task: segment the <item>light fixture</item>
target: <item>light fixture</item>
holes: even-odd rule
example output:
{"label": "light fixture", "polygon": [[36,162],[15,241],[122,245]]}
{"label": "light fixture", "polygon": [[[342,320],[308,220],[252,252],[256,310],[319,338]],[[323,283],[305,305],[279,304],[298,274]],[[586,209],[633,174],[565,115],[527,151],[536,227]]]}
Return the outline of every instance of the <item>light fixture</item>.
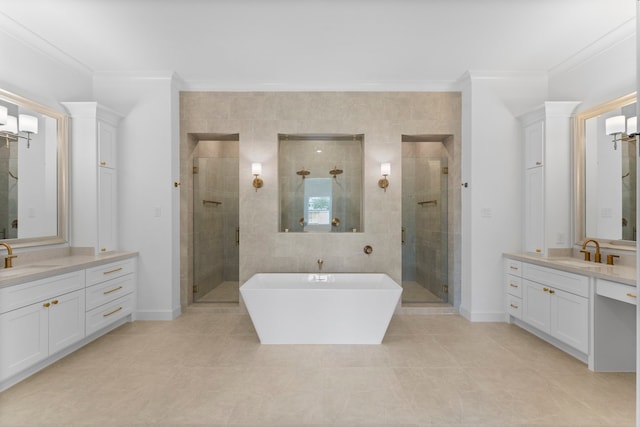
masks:
{"label": "light fixture", "polygon": [[4,106],[0,105],[0,125],[5,125],[7,122],[8,114],[8,110],[6,106]]}
{"label": "light fixture", "polygon": [[[3,116],[7,107],[0,106],[0,137],[4,137],[7,143],[16,141],[20,138],[27,140],[27,148],[30,148],[31,134],[38,134],[38,119],[34,116],[24,114],[20,114],[19,118],[9,115]],[[26,137],[20,135],[20,131],[26,133]],[[4,119],[4,123],[2,123],[3,117]]]}
{"label": "light fixture", "polygon": [[263,181],[259,176],[262,172],[262,167],[261,163],[252,163],[251,170],[252,168],[252,174],[254,177],[252,184],[256,191],[263,186]]}
{"label": "light fixture", "polygon": [[387,178],[390,174],[391,163],[382,163],[381,166],[381,174],[383,177],[378,181],[378,185],[379,187],[384,189],[385,193],[387,191],[386,190],[389,185],[389,181]]}
{"label": "light fixture", "polygon": [[624,115],[617,116],[611,117],[605,120],[605,133],[608,135],[613,135],[614,137],[613,141],[614,145],[614,150],[618,149],[617,148],[617,142],[622,140],[622,135],[626,129],[626,119]]}
{"label": "light fixture", "polygon": [[627,127],[626,132],[629,137],[634,137],[638,135],[637,126],[637,116],[634,116],[627,119]]}

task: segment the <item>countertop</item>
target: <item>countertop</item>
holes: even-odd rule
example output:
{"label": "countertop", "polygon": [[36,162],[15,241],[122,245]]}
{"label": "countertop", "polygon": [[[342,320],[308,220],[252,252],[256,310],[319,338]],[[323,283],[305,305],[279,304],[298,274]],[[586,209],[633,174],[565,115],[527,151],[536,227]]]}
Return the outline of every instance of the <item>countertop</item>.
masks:
{"label": "countertop", "polygon": [[577,258],[567,257],[544,257],[531,254],[519,253],[504,253],[505,257],[511,259],[547,267],[591,277],[599,278],[613,281],[633,286],[636,286],[637,281],[636,276],[636,268],[623,265],[608,265],[604,263],[586,262]]}
{"label": "countertop", "polygon": [[137,256],[137,252],[111,252],[106,254],[94,255],[70,255],[45,259],[40,261],[7,269],[4,268],[0,269],[0,288],[11,286],[31,281],[98,266],[112,262],[119,261]]}

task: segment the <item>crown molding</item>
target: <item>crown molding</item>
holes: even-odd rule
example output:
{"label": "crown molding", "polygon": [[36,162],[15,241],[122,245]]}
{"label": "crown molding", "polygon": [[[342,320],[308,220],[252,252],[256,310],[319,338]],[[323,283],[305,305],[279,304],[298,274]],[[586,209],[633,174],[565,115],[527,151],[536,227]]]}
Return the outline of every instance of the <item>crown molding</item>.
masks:
{"label": "crown molding", "polygon": [[204,80],[191,80],[183,79],[182,90],[188,91],[251,92],[332,92],[336,91],[345,92],[445,92],[458,91],[456,81],[391,81],[369,82],[340,82],[319,84],[315,83],[292,83],[278,82],[274,83],[262,82],[247,82]]}
{"label": "crown molding", "polygon": [[557,74],[568,72],[580,66],[595,57],[623,42],[631,38],[635,38],[636,34],[636,19],[635,17],[625,22],[616,28],[574,54],[559,64],[551,68],[548,73],[550,77]]}
{"label": "crown molding", "polygon": [[70,67],[78,71],[89,75],[93,75],[93,70],[85,64],[55,46],[34,32],[25,27],[5,14],[0,11],[0,30],[9,36],[51,59],[57,62]]}

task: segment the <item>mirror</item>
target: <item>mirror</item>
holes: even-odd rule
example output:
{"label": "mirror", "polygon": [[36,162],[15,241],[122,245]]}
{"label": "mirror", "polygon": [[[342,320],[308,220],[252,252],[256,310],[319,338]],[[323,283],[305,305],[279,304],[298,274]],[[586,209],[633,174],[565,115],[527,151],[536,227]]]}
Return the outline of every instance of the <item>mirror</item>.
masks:
{"label": "mirror", "polygon": [[[613,244],[634,247],[637,227],[636,212],[637,137],[627,135],[634,132],[632,122],[627,120],[637,116],[636,94],[634,93],[602,105],[576,116],[576,123],[574,152],[576,176],[576,197],[575,201],[576,223],[576,240],[581,243],[586,237],[607,241]],[[616,116],[621,128],[614,133],[610,125]]]}
{"label": "mirror", "polygon": [[362,232],[363,145],[364,135],[308,134],[279,134],[279,167],[280,217],[279,232]]}
{"label": "mirror", "polygon": [[4,240],[16,247],[34,246],[66,242],[66,216],[67,118],[65,114],[27,99],[0,89],[0,240]]}

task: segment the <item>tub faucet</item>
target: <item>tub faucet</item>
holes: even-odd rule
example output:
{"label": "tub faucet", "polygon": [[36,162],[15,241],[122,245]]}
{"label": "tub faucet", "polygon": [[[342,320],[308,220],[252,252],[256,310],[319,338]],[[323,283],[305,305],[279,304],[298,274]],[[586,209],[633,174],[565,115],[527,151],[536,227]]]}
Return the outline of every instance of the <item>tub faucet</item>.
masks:
{"label": "tub faucet", "polygon": [[0,242],[0,246],[4,246],[7,250],[7,256],[5,259],[5,267],[3,268],[11,268],[12,266],[12,259],[17,257],[17,255],[13,255],[13,252],[11,247],[8,243],[4,242]]}
{"label": "tub faucet", "polygon": [[595,257],[594,262],[599,263],[601,263],[601,258],[600,247],[599,243],[595,240],[594,239],[590,239],[590,240],[585,241],[580,252],[584,253],[585,259],[585,261],[590,261],[590,254],[587,250],[586,252],[586,247],[589,242],[593,242],[595,244],[596,248]]}
{"label": "tub faucet", "polygon": [[322,271],[323,262],[325,262],[321,259],[318,259],[317,261],[319,272]]}

